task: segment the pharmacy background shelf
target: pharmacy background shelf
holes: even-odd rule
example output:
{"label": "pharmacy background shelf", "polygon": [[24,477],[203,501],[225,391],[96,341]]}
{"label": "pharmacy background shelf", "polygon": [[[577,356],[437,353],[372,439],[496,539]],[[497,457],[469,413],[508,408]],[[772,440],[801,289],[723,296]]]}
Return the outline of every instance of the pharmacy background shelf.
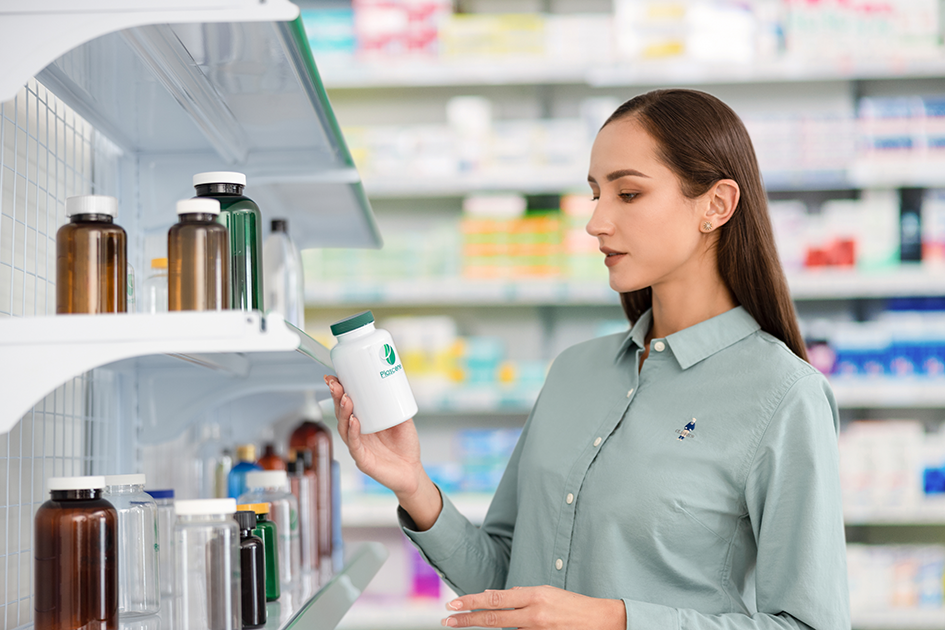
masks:
{"label": "pharmacy background shelf", "polygon": [[[178,312],[158,314],[72,315],[0,319],[0,398],[5,402],[0,409],[0,433],[6,433],[39,400],[66,381],[101,366],[136,374],[143,401],[140,407],[143,441],[157,442],[175,437],[201,412],[213,406],[255,393],[297,391],[320,387],[324,389],[323,376],[332,372],[329,350],[275,314],[264,318],[260,312],[221,311],[217,312]],[[32,375],[28,380],[19,377],[24,373]]]}
{"label": "pharmacy background shelf", "polygon": [[[394,280],[372,283],[330,282],[306,282],[306,300],[310,305],[421,306],[485,306],[534,305],[619,305],[618,295],[603,281],[520,280],[514,281],[499,281],[444,278],[436,279]],[[863,299],[936,295],[945,294],[945,270],[938,271],[917,265],[870,273],[841,269],[826,269],[788,274],[788,282],[795,300],[818,300]]]}
{"label": "pharmacy background shelf", "polygon": [[712,64],[687,61],[595,64],[574,62],[566,59],[498,57],[495,61],[482,60],[462,61],[405,61],[396,65],[350,61],[325,63],[321,66],[326,86],[331,89],[367,89],[409,87],[447,87],[536,84],[582,84],[592,87],[624,87],[674,84],[699,85],[780,82],[866,80],[870,79],[939,77],[945,74],[945,61],[938,59],[916,60],[887,60],[813,63],[809,60],[786,59],[758,64]]}
{"label": "pharmacy background shelf", "polygon": [[[381,494],[353,493],[349,495],[343,495],[342,514],[344,527],[398,527],[396,497],[389,493]],[[474,524],[481,525],[492,499],[492,493],[449,493],[449,497],[459,511]]]}
{"label": "pharmacy background shelf", "polygon": [[852,627],[858,630],[945,630],[945,610],[939,609],[925,610],[903,609],[898,611],[865,612],[854,615]]}
{"label": "pharmacy background shelf", "polygon": [[[419,180],[385,176],[366,176],[364,182],[365,189],[372,199],[464,196],[476,193],[513,190],[521,194],[557,194],[563,191],[588,191],[586,176],[582,177],[581,172],[586,170],[586,165],[582,163],[567,167],[550,166],[531,172],[523,173],[521,169],[508,169],[456,175],[432,176]],[[826,190],[838,190],[860,187],[858,181],[869,176],[857,172],[857,184],[849,177],[846,170],[799,170],[795,171],[773,171],[763,173],[766,189],[770,192]],[[923,174],[919,179],[927,181],[945,182],[945,177],[935,170],[938,165],[930,162],[916,171]],[[883,179],[889,185],[911,185],[917,178],[915,172],[895,176],[884,172]],[[872,165],[857,167],[865,171]]]}

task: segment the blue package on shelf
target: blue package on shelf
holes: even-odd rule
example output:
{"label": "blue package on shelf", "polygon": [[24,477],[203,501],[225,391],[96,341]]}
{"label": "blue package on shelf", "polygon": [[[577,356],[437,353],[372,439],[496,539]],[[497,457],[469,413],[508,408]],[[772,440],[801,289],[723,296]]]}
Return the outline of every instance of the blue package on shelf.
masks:
{"label": "blue package on shelf", "polygon": [[503,462],[503,466],[510,456],[521,433],[521,429],[517,428],[507,429],[468,429],[457,432],[457,443],[459,459],[465,463],[477,463],[498,461]]}
{"label": "blue package on shelf", "polygon": [[926,468],[923,472],[923,490],[926,495],[938,495],[945,494],[945,469],[941,468]]}
{"label": "blue package on shelf", "polygon": [[464,473],[463,466],[457,463],[448,462],[446,463],[438,463],[424,464],[424,467],[432,481],[440,487],[444,492],[451,493],[458,492],[463,489]]}
{"label": "blue package on shelf", "polygon": [[872,322],[866,323],[849,323],[838,326],[831,340],[837,355],[834,371],[837,374],[855,376],[880,376],[885,375],[890,362],[891,334],[886,326]]}
{"label": "blue package on shelf", "polygon": [[354,12],[349,8],[322,8],[320,9],[301,9],[301,16],[306,33],[313,55],[317,60],[320,56],[331,55],[354,55],[356,50],[356,38]]}
{"label": "blue package on shelf", "polygon": [[462,488],[463,492],[478,493],[494,493],[504,473],[506,464],[497,462],[492,464],[467,464],[464,468],[464,474]]}

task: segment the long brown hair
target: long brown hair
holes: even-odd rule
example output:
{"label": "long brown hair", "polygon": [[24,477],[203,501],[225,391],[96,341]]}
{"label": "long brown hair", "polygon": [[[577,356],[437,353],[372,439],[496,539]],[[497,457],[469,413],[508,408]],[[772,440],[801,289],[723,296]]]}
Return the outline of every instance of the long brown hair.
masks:
{"label": "long brown hair", "polygon": [[[684,196],[695,198],[705,193],[719,180],[732,179],[739,185],[740,197],[736,211],[728,222],[718,228],[717,257],[720,275],[735,298],[758,323],[762,329],[782,341],[800,358],[807,360],[806,349],[798,327],[795,310],[777,252],[760,172],[751,140],[743,123],[731,108],[715,97],[700,91],[681,89],[663,89],[637,96],[621,105],[603,125],[632,116],[656,140],[660,158],[679,178]],[[652,293],[650,287],[621,294],[621,304],[632,324],[652,305]]]}

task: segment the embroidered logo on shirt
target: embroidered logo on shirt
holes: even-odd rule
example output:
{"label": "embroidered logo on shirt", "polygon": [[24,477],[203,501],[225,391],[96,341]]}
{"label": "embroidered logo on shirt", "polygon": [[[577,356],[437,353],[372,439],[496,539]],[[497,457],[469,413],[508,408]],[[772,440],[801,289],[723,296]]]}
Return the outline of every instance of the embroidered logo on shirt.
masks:
{"label": "embroidered logo on shirt", "polygon": [[676,430],[675,433],[678,434],[678,440],[681,441],[687,438],[695,439],[695,429],[696,419],[692,418],[690,422],[686,424],[684,428]]}

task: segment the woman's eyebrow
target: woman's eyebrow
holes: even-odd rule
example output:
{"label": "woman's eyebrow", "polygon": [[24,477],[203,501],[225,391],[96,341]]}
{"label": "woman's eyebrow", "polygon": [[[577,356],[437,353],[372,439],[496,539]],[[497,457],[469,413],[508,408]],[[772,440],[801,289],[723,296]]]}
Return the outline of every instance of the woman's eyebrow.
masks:
{"label": "woman's eyebrow", "polygon": [[[630,176],[646,178],[651,178],[647,175],[634,169],[622,169],[609,173],[606,178],[609,183],[623,177]],[[592,176],[588,174],[588,182],[595,184],[597,183],[596,179]]]}
{"label": "woman's eyebrow", "polygon": [[607,175],[607,181],[611,182],[626,176],[632,176],[636,177],[649,178],[649,176],[641,172],[634,169],[623,169],[612,172]]}

